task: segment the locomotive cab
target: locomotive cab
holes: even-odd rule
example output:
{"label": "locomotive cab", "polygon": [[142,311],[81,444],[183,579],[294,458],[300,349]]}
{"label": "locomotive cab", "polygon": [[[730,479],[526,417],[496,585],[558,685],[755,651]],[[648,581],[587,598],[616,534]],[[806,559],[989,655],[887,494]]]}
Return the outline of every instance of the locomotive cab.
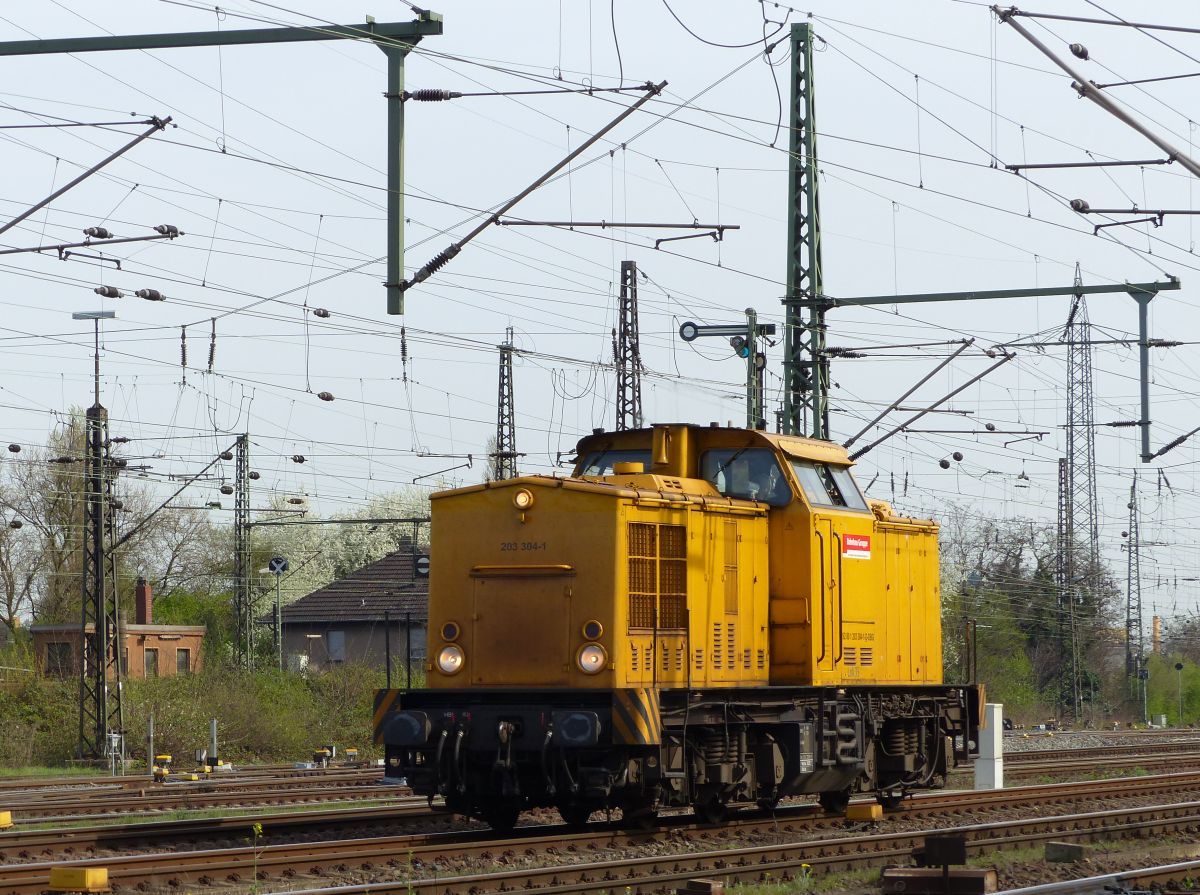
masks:
{"label": "locomotive cab", "polygon": [[707,819],[718,819],[730,805],[773,804],[784,796],[816,792],[828,808],[840,808],[854,791],[868,791],[891,803],[910,789],[940,784],[951,763],[969,756],[979,715],[975,688],[942,686],[936,523],[896,516],[886,503],[866,499],[854,480],[845,450],[827,442],[735,428],[667,425],[585,437],[571,476],[528,476],[433,494],[427,690],[381,691],[376,700],[376,736],[384,742],[390,775],[406,777],[415,791],[503,828],[528,807],[556,806],[570,822],[582,823],[595,810],[619,808],[630,818],[646,818],[663,805],[692,805]]}

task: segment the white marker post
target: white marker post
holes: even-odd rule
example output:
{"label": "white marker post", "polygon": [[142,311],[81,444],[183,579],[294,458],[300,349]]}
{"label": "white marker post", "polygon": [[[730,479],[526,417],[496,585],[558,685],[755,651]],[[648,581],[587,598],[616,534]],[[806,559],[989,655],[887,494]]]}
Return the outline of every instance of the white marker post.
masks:
{"label": "white marker post", "polygon": [[975,761],[975,790],[1003,789],[1003,705],[990,703],[985,705],[984,725],[979,732],[979,756]]}

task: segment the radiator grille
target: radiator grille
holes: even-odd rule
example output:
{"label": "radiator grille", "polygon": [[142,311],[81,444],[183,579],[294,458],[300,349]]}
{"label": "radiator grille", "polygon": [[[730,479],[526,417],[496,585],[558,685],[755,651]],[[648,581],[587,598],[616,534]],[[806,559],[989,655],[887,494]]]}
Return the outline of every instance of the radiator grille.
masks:
{"label": "radiator grille", "polygon": [[628,591],[630,628],[682,629],[687,626],[687,526],[632,522],[628,526]]}

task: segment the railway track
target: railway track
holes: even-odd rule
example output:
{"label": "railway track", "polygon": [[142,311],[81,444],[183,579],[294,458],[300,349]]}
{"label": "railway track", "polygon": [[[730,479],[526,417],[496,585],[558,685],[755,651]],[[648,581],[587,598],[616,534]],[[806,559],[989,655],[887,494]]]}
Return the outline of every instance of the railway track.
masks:
{"label": "railway track", "polygon": [[[570,879],[571,891],[591,891],[610,880],[614,886],[643,885],[641,874],[681,873],[681,878],[759,864],[777,866],[772,872],[840,855],[843,863],[831,862],[828,869],[841,869],[876,852],[892,861],[908,855],[924,836],[923,832],[847,834],[848,822],[809,805],[778,810],[774,816],[758,811],[724,827],[702,827],[686,815],[664,819],[662,827],[651,832],[627,832],[607,825],[568,835],[560,825],[521,828],[517,836],[497,841],[489,831],[405,835],[131,855],[68,862],[73,866],[107,866],[111,882],[118,888],[193,885],[245,885],[254,880],[311,878],[365,874],[402,877],[401,881],[359,891],[480,892],[515,886],[520,879],[552,888]],[[888,817],[906,826],[934,819],[940,828],[950,816],[972,822],[982,813],[1022,806],[1042,812],[1051,805],[1139,798],[1162,798],[1186,794],[1200,799],[1200,773],[1017,788],[990,792],[937,793],[913,799]],[[1069,830],[1109,835],[1134,815],[1142,831],[1175,829],[1200,825],[1200,801],[1181,806],[1124,808],[1113,811],[968,826],[966,830],[999,830],[1021,825],[1027,836],[1070,838]],[[46,889],[50,867],[63,862],[10,863],[0,881],[0,895],[29,895]],[[578,859],[619,849],[628,850],[646,846],[673,854],[578,864]],[[503,871],[446,876],[470,861],[507,866]],[[778,840],[776,845],[737,848],[738,837]],[[981,833],[971,833],[987,846],[991,841]],[[738,880],[758,879],[747,870]],[[1014,842],[1019,841],[1011,829],[1003,835]]]}
{"label": "railway track", "polygon": [[368,799],[386,799],[407,791],[391,784],[382,784],[379,769],[332,772],[324,778],[294,777],[212,778],[195,782],[156,784],[143,778],[140,787],[116,786],[61,790],[11,790],[0,793],[0,807],[10,811],[17,822],[40,822],[190,809],[280,805]]}

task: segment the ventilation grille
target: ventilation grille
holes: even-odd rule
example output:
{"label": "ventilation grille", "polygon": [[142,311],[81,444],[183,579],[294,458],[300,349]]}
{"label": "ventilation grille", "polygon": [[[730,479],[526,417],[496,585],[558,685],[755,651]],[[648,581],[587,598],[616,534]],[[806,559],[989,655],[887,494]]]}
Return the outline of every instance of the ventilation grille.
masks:
{"label": "ventilation grille", "polygon": [[764,649],[757,649],[757,670],[764,670],[766,666],[766,654]]}
{"label": "ventilation grille", "polygon": [[637,628],[682,629],[686,627],[687,613],[687,526],[630,522],[628,526],[628,577],[629,627]]}
{"label": "ventilation grille", "polygon": [[873,647],[861,647],[859,653],[860,665],[865,666],[873,665]]}
{"label": "ventilation grille", "polygon": [[631,671],[635,672],[639,671],[639,650],[637,646],[631,642],[630,644],[631,650]]}
{"label": "ventilation grille", "polygon": [[850,666],[858,665],[857,656],[857,647],[844,647],[843,656],[843,664]]}
{"label": "ventilation grille", "polygon": [[723,650],[722,627],[721,623],[713,623],[713,630],[712,653],[712,665],[714,669],[719,669],[723,667]]}

